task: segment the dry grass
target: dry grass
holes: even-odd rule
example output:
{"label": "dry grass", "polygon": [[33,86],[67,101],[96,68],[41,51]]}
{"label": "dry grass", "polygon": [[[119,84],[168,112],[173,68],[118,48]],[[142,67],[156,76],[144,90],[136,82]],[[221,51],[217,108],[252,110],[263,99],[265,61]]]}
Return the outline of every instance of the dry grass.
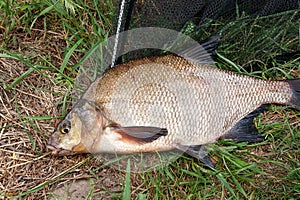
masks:
{"label": "dry grass", "polygon": [[[47,141],[55,126],[65,112],[64,103],[71,100],[64,101],[72,87],[72,83],[60,76],[56,70],[61,66],[68,45],[67,38],[72,37],[60,26],[61,20],[51,19],[55,23],[46,29],[43,26],[44,18],[39,18],[30,32],[20,24],[6,35],[5,27],[0,26],[0,38],[6,38],[5,48],[37,66],[37,70],[33,70],[21,81],[9,90],[4,87],[12,83],[31,68],[19,60],[11,58],[0,58],[0,175],[0,198],[13,197],[19,197],[23,199],[47,199],[54,189],[81,179],[90,179],[94,181],[94,185],[91,189],[95,198],[121,198],[125,173],[102,165],[98,160],[88,155],[53,157],[46,148]],[[243,187],[252,198],[258,197],[270,199],[286,192],[289,197],[296,199],[300,195],[299,176],[299,167],[300,158],[298,150],[300,141],[299,130],[299,112],[276,108],[267,112],[258,123],[261,131],[271,139],[263,144],[250,146],[240,146],[230,143],[229,147],[222,143],[218,145],[224,149],[217,149],[212,158],[218,161],[217,167],[226,177],[231,187],[236,187],[235,182],[231,178],[231,173],[238,177]],[[235,198],[216,177],[216,175],[191,158],[181,158],[165,169],[144,174],[131,174],[131,186],[132,198],[145,193],[148,199],[159,198],[197,199],[201,196],[207,196],[206,199],[225,198]],[[247,168],[252,169],[252,165],[244,165],[240,168],[231,163],[222,151],[225,149],[247,162],[257,163],[263,172],[255,171],[247,172]],[[85,52],[74,52],[68,62],[68,67],[76,64]],[[65,74],[71,77],[76,76],[66,69]],[[71,104],[67,102],[66,109],[70,109]],[[225,159],[230,166],[225,166]],[[0,53],[5,53],[1,49]],[[264,190],[268,192],[264,195]],[[238,196],[243,199],[242,195]]]}
{"label": "dry grass", "polygon": [[[35,72],[30,73],[22,82],[12,89],[8,91],[4,90],[3,85],[1,85],[1,95],[0,99],[1,105],[1,115],[0,122],[1,126],[0,135],[1,160],[0,187],[1,192],[8,196],[21,196],[27,199],[36,199],[42,196],[46,199],[47,195],[51,194],[53,189],[81,179],[94,178],[94,176],[90,173],[92,169],[97,169],[97,179],[95,179],[95,185],[94,192],[96,197],[105,198],[112,198],[111,192],[120,193],[122,190],[122,184],[124,178],[124,174],[111,168],[99,168],[101,165],[98,160],[85,155],[60,157],[55,157],[51,156],[46,148],[46,144],[49,136],[58,120],[60,120],[55,118],[60,115],[62,108],[60,104],[63,98],[62,94],[64,94],[68,91],[68,87],[53,81],[57,74],[50,71],[43,71],[43,73]],[[4,80],[8,84],[25,72],[29,68],[22,63],[11,59],[0,59],[0,79]],[[32,49],[31,55],[45,53],[49,50],[48,54],[53,56],[55,66],[59,66],[61,52],[57,50],[62,48],[49,48],[50,45],[44,44],[45,40],[37,42],[37,38],[33,39],[28,39],[24,48]],[[284,115],[288,115],[291,126],[299,126],[298,120],[299,116],[292,112],[287,113],[282,110],[280,112],[270,111],[263,120],[265,124],[277,122],[282,122],[286,119]],[[145,180],[149,179],[148,175],[144,178],[133,174],[131,177],[134,183],[132,186],[134,192],[139,193],[149,193],[148,198],[152,198],[155,193],[155,186],[143,183]],[[274,140],[274,144],[268,144],[266,147],[262,146],[252,150],[253,154],[267,158],[272,158],[276,154],[273,149],[277,146],[278,140]],[[267,162],[261,166],[274,171],[278,174],[287,173],[282,168],[274,166],[272,163]],[[271,184],[264,181],[266,178],[271,179],[270,175],[256,177],[261,180],[261,187],[265,187]],[[180,164],[181,161],[175,163],[183,169],[190,170],[186,163]],[[52,38],[48,36],[47,44],[57,39],[56,33]],[[152,176],[160,179],[164,179],[158,172],[153,172]],[[188,174],[181,178],[181,180],[194,180]],[[278,180],[274,177],[274,184],[286,184],[282,180]],[[172,173],[178,173],[177,167],[171,167]],[[260,161],[260,159],[249,159],[249,162],[255,162]],[[185,187],[181,185],[181,192],[185,192]],[[174,186],[177,190],[173,195],[177,195],[179,187]],[[283,152],[287,155],[291,150]],[[44,120],[42,116],[48,116]],[[214,158],[220,161],[219,157]],[[38,44],[38,48],[33,47]],[[230,196],[230,192],[226,195]],[[299,155],[297,159],[300,160]],[[291,166],[284,166],[287,168]],[[23,52],[24,50],[18,49]]]}
{"label": "dry grass", "polygon": [[[1,94],[0,99],[0,175],[0,194],[8,196],[23,196],[27,199],[36,199],[42,196],[46,197],[53,188],[74,180],[92,177],[88,171],[92,168],[100,165],[98,161],[86,155],[73,156],[67,157],[53,157],[47,149],[46,145],[48,138],[58,121],[57,117],[61,114],[62,110],[61,102],[64,94],[68,91],[68,87],[56,81],[55,79],[57,75],[53,70],[45,70],[33,71],[18,84],[13,88],[9,90],[4,90],[4,82],[7,86],[27,71],[29,67],[17,60],[9,58],[0,58],[0,80],[1,84],[0,89]],[[35,28],[31,33],[26,33],[19,31],[13,35],[19,41],[18,44],[10,44],[6,47],[16,53],[24,54],[28,58],[34,63],[42,63],[42,56],[49,57],[52,64],[57,67],[61,65],[63,53],[62,51],[66,45],[63,34],[59,32],[49,32]],[[107,178],[107,174],[102,172],[107,172],[113,170],[105,168],[100,171],[98,175],[103,186],[113,188],[115,184],[119,191],[120,189],[119,181],[117,181],[111,176],[112,181],[105,181],[101,180],[101,173],[104,180]],[[76,54],[71,58],[76,61],[78,58]],[[117,179],[119,173],[115,173]],[[102,194],[107,197],[108,193]],[[0,32],[0,37],[4,36]],[[38,191],[31,193],[34,190]]]}

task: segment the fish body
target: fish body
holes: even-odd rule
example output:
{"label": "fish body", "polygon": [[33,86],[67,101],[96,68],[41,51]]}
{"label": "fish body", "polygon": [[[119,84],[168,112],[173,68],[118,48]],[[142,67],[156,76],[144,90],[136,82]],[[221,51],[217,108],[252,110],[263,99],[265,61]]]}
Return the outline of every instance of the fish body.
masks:
{"label": "fish body", "polygon": [[[287,105],[300,109],[300,80],[280,81],[266,81],[217,69],[206,64],[197,63],[174,55],[144,58],[119,65],[107,71],[91,85],[79,101],[56,128],[49,141],[49,148],[57,155],[73,152],[108,153],[127,153],[161,151],[176,149],[187,150],[192,147],[213,143],[220,138],[232,135],[228,138],[238,138],[247,131],[258,133],[253,125],[253,118],[259,114],[249,115],[262,105],[273,103]],[[250,131],[248,125],[252,127]],[[240,125],[245,127],[241,129]]]}

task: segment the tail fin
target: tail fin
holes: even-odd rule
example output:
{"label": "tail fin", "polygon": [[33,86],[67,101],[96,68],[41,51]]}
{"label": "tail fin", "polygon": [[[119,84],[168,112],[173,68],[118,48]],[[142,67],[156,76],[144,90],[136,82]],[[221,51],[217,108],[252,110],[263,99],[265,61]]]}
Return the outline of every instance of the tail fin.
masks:
{"label": "tail fin", "polygon": [[293,80],[287,80],[287,82],[289,85],[291,89],[292,96],[289,102],[287,103],[290,105],[294,107],[299,110],[300,110],[300,79],[295,79]]}

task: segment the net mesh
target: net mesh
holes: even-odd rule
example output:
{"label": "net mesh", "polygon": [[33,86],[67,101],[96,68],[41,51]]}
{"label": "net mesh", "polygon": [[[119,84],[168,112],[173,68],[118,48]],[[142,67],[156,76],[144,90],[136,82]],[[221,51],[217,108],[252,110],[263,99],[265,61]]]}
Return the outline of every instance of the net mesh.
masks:
{"label": "net mesh", "polygon": [[[131,10],[129,9],[133,9],[133,13],[129,28],[151,26],[169,28],[175,30],[180,30],[189,20],[199,26],[209,19],[217,19],[224,18],[232,20],[234,17],[242,15],[244,13],[251,16],[266,15],[274,14],[280,12],[297,9],[299,8],[299,0],[224,0],[174,0],[166,0],[162,1],[158,0],[140,0],[134,1],[126,0],[125,14],[122,19],[125,20]],[[125,24],[124,20],[123,27]]]}
{"label": "net mesh", "polygon": [[[224,22],[232,21],[241,16],[255,17],[269,15],[291,10],[299,9],[299,0],[195,0],[142,0],[126,0],[125,5],[124,12],[122,16],[121,31],[128,30],[135,28],[146,27],[160,27],[180,31],[198,41],[199,42],[207,37],[204,26],[208,24],[207,22],[220,20]],[[130,60],[143,57],[157,55],[162,55],[161,51],[150,49],[146,50],[140,50],[129,53],[121,58],[118,59],[117,64]],[[118,48],[122,49],[129,42],[124,38],[120,38]],[[116,5],[116,21],[119,16],[120,4]],[[221,30],[214,30],[213,32],[217,33]],[[157,38],[163,37],[163,35],[157,35]],[[115,34],[114,30],[111,34]]]}

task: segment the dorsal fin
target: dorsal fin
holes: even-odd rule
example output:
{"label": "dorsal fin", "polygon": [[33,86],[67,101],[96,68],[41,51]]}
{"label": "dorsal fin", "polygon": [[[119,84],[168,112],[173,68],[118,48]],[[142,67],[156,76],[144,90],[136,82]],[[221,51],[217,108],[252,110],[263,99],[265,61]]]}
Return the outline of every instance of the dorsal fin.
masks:
{"label": "dorsal fin", "polygon": [[212,55],[219,43],[221,36],[219,35],[216,35],[212,36],[207,39],[200,44],[196,44],[180,52],[180,55],[186,59],[191,60],[191,61],[203,64],[207,64],[212,65],[213,63]]}

